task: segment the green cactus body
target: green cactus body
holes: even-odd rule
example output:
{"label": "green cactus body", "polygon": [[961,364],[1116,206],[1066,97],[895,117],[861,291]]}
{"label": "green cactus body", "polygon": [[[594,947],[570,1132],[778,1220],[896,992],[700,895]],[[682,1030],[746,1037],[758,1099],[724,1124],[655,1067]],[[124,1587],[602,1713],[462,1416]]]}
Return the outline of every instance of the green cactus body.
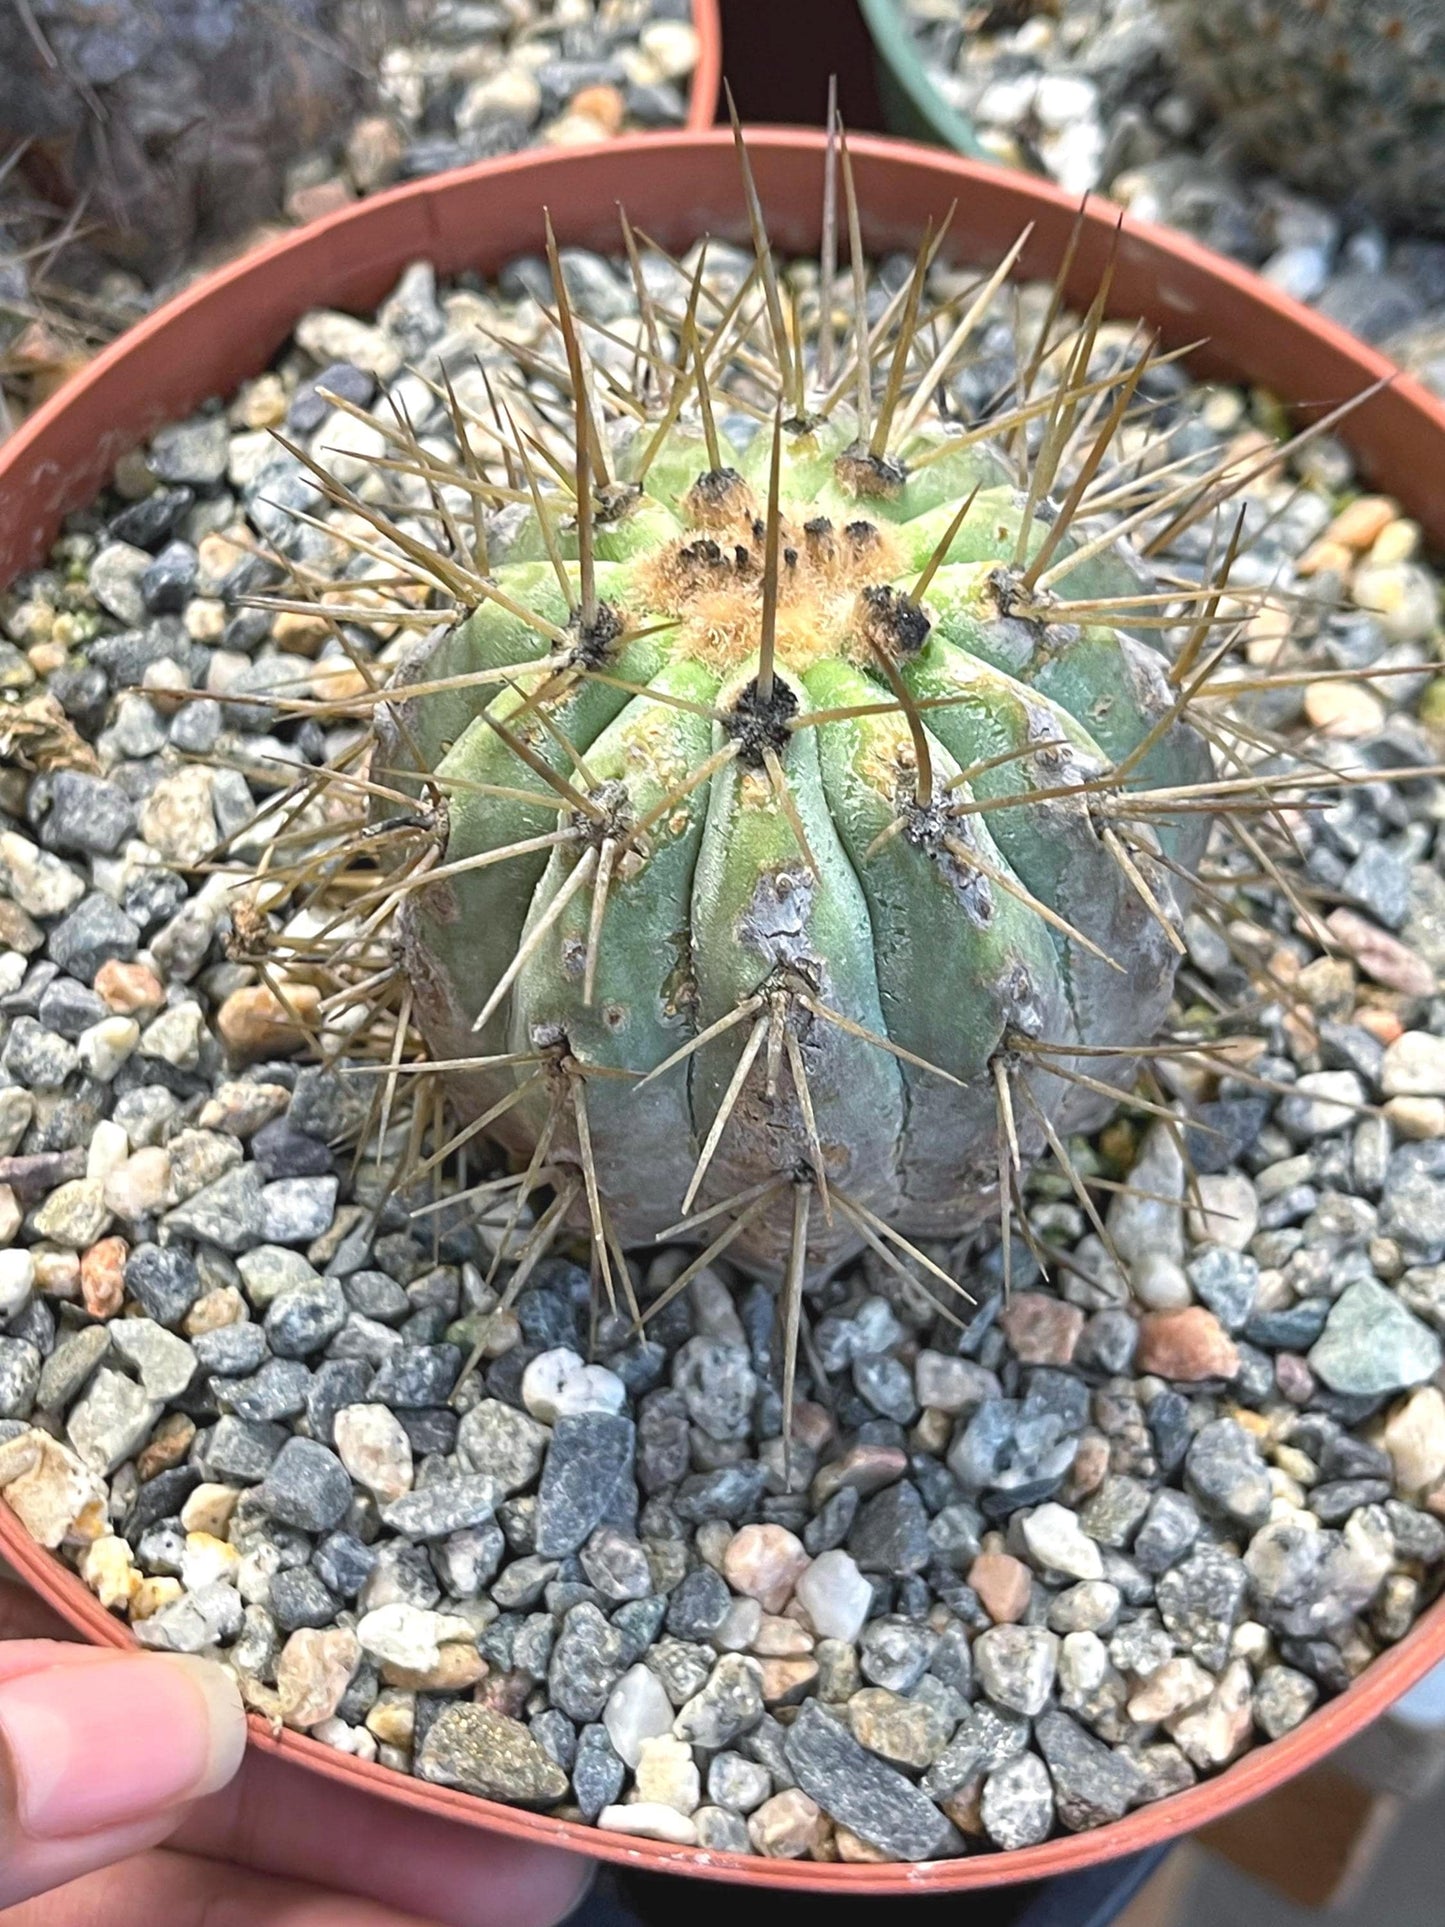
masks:
{"label": "green cactus body", "polygon": [[1445,11],[1436,0],[1165,0],[1165,17],[1173,29],[1181,71],[1208,103],[1243,155],[1315,193],[1359,203],[1413,231],[1445,231]]}
{"label": "green cactus body", "polygon": [[1150,738],[1125,783],[1137,789],[1189,785],[1208,777],[1208,749],[1179,716],[1163,658],[1105,617],[1070,623],[1067,598],[1136,596],[1148,574],[1112,548],[1067,566],[1074,538],[1056,544],[1058,620],[1037,584],[1022,615],[1016,554],[1035,556],[1049,529],[1042,516],[1019,547],[1025,504],[990,445],[949,446],[915,429],[905,462],[881,462],[857,444],[855,420],[843,410],[832,421],[781,431],[776,513],[769,499],[772,432],[716,466],[690,417],[665,436],[635,426],[612,453],[617,475],[590,532],[591,613],[578,529],[558,520],[566,594],[535,519],[524,522],[472,615],[411,652],[376,739],[391,785],[444,804],[435,878],[406,896],[400,934],[417,1016],[438,1059],[470,1061],[449,1074],[454,1101],[565,1192],[572,1217],[618,1248],[698,1215],[700,1243],[732,1217],[730,1256],[772,1276],[788,1267],[800,1184],[816,1188],[799,1264],[824,1271],[888,1226],[927,1237],[965,1233],[999,1209],[1002,1085],[1021,1159],[1100,1114],[1107,1100],[1063,1074],[1072,1063],[1125,1089],[1134,1069],[1105,1050],[1147,1040],[1168,1007],[1184,892],[1178,872],[1198,858],[1201,815],[1148,824],[1111,815],[1110,773]]}

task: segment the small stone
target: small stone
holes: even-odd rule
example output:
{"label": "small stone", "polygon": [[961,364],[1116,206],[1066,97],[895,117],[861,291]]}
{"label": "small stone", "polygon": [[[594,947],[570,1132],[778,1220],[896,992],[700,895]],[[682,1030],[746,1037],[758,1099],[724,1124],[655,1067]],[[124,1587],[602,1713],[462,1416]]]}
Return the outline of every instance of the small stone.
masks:
{"label": "small stone", "polygon": [[1175,1721],[1171,1729],[1173,1738],[1190,1761],[1200,1769],[1213,1769],[1227,1764],[1246,1744],[1252,1724],[1250,1669],[1244,1660],[1235,1660],[1226,1667],[1214,1692],[1201,1704]]}
{"label": "small stone", "polygon": [[910,1699],[882,1688],[868,1687],[855,1694],[846,1705],[847,1717],[853,1734],[864,1747],[896,1766],[920,1771],[932,1764],[947,1747],[955,1722],[923,1698]]}
{"label": "small stone", "polygon": [[1270,1474],[1253,1436],[1233,1419],[1220,1419],[1204,1426],[1194,1436],[1186,1458],[1186,1479],[1190,1492],[1211,1510],[1252,1530],[1263,1524],[1269,1513],[1273,1496]]}
{"label": "small stone", "polygon": [[845,1552],[835,1549],[820,1554],[796,1582],[795,1598],[806,1613],[810,1624],[820,1638],[835,1639],[850,1643],[857,1639],[872,1609],[873,1589],[852,1558]]}
{"label": "small stone", "polygon": [[1178,1657],[1167,1661],[1150,1673],[1128,1702],[1129,1718],[1142,1723],[1157,1723],[1171,1720],[1207,1699],[1216,1684],[1214,1675],[1189,1657]]}
{"label": "small stone", "polygon": [[1061,1505],[1049,1503],[1035,1509],[1024,1517],[1021,1530],[1030,1557],[1041,1569],[1079,1580],[1097,1580],[1103,1577],[1102,1555],[1096,1542],[1084,1534],[1076,1514]]}
{"label": "small stone", "polygon": [[320,1350],[346,1325],[349,1308],[340,1284],[333,1279],[316,1277],[277,1292],[267,1309],[263,1327],[271,1350],[278,1357],[290,1359],[308,1358]]}
{"label": "small stone", "polygon": [[1147,1134],[1129,1178],[1133,1191],[1116,1195],[1110,1206],[1107,1223],[1113,1245],[1122,1260],[1131,1266],[1150,1253],[1158,1253],[1180,1263],[1183,1257],[1183,1204],[1186,1188],[1183,1161],[1177,1144],[1163,1124],[1154,1124]]}
{"label": "small stone", "polygon": [[1213,1378],[1233,1379],[1239,1369],[1239,1354],[1216,1315],[1202,1306],[1191,1306],[1183,1310],[1147,1313],[1140,1321],[1140,1339],[1136,1361],[1138,1368],[1181,1383]]}
{"label": "small stone", "polygon": [[1143,1785],[1140,1770],[1120,1751],[1103,1744],[1065,1712],[1048,1711],[1037,1722],[1036,1739],[1052,1778],[1055,1807],[1060,1823],[1071,1831],[1087,1830],[1121,1818],[1137,1798]]}
{"label": "small stone", "polygon": [[383,382],[390,381],[401,371],[402,352],[384,331],[352,316],[335,311],[316,310],[304,315],[295,328],[296,343],[323,368],[333,363],[347,362]]}
{"label": "small stone", "polygon": [[160,1404],[180,1398],[192,1381],[197,1363],[194,1351],[186,1341],[151,1319],[127,1319],[116,1321],[112,1334],[113,1347],[137,1369],[146,1396]]}
{"label": "small stone", "polygon": [[346,1406],[336,1413],[332,1428],[336,1453],[347,1472],[383,1506],[410,1491],[413,1479],[412,1445],[405,1429],[389,1408],[375,1403]]}
{"label": "small stone", "polygon": [[88,580],[90,589],[101,606],[122,623],[133,627],[143,622],[147,613],[146,603],[141,584],[153,560],[145,550],[123,542],[111,542],[102,545],[95,553],[90,566]]}
{"label": "small stone", "polygon": [[595,1824],[603,1830],[631,1834],[680,1846],[694,1846],[697,1842],[697,1830],[692,1819],[670,1806],[635,1803],[604,1806],[597,1814]]}
{"label": "small stone", "polygon": [[[94,1318],[110,1319],[121,1309],[125,1291],[125,1266],[128,1250],[124,1240],[117,1236],[100,1240],[83,1253],[80,1264],[81,1296],[87,1310]],[[32,1282],[34,1273],[33,1261],[30,1261]]]}
{"label": "small stone", "polygon": [[613,1749],[605,1728],[599,1724],[583,1726],[578,1738],[576,1756],[572,1769],[573,1795],[585,1818],[594,1818],[616,1800],[621,1791],[626,1775],[624,1764]]}
{"label": "small stone", "polygon": [[313,985],[284,983],[284,1001],[270,985],[251,986],[236,990],[226,998],[215,1015],[215,1029],[233,1062],[243,1063],[286,1056],[306,1044],[309,1026],[316,1018],[320,993]]}
{"label": "small stone", "polygon": [[215,1245],[225,1252],[240,1253],[263,1241],[265,1222],[262,1188],[256,1166],[240,1163],[166,1215],[164,1223],[173,1234],[178,1232]]}
{"label": "small stone", "polygon": [[1381,1075],[1381,1089],[1385,1097],[1445,1097],[1445,1040],[1425,1031],[1406,1031],[1386,1048]]}
{"label": "small stone", "polygon": [[927,1512],[917,1486],[905,1479],[882,1489],[864,1502],[848,1535],[847,1548],[862,1572],[883,1572],[898,1576],[922,1571],[934,1557]]}
{"label": "small stone", "polygon": [[815,1847],[823,1832],[823,1817],[819,1805],[798,1787],[786,1789],[763,1802],[747,1819],[747,1837],[756,1853],[770,1858],[799,1859]]}
{"label": "small stone", "polygon": [[416,1773],[422,1779],[515,1804],[540,1807],[551,1806],[568,1796],[568,1776],[538,1744],[523,1724],[477,1704],[455,1704],[447,1707],[428,1729],[416,1753]]}
{"label": "small stone", "polygon": [[1384,932],[1353,911],[1341,907],[1331,911],[1325,921],[1331,935],[1365,972],[1377,982],[1411,997],[1429,997],[1435,991],[1435,973],[1424,959],[1402,942]]}
{"label": "small stone", "polygon": [[631,1419],[600,1412],[558,1418],[547,1452],[536,1508],[536,1550],[546,1558],[577,1551],[596,1527],[624,1500],[631,1484],[636,1430]]}
{"label": "small stone", "polygon": [[672,1384],[682,1394],[692,1421],[711,1437],[721,1440],[744,1439],[748,1434],[757,1382],[746,1347],[710,1337],[690,1338],[674,1356]]}
{"label": "small stone", "polygon": [[709,1764],[707,1778],[707,1793],[710,1801],[737,1814],[745,1815],[753,1811],[771,1795],[773,1779],[764,1766],[735,1752],[723,1752],[715,1755]]}
{"label": "small stone", "polygon": [[333,1627],[321,1629],[304,1628],[291,1632],[276,1661],[276,1681],[280,1717],[289,1726],[305,1732],[335,1715],[361,1662],[361,1647],[354,1632],[344,1628]]}
{"label": "small stone", "polygon": [[200,1279],[194,1260],[180,1247],[143,1244],[132,1249],[125,1268],[125,1288],[140,1304],[149,1317],[168,1327],[179,1324],[200,1296]]}
{"label": "small stone", "polygon": [[1408,1498],[1429,1492],[1445,1479],[1445,1397],[1434,1384],[1420,1387],[1391,1409],[1385,1420],[1382,1441],[1393,1462],[1395,1483]]}
{"label": "small stone", "polygon": [[1307,1676],[1288,1666],[1276,1665],[1265,1668],[1255,1683],[1253,1699],[1253,1719],[1269,1739],[1278,1739],[1301,1723],[1313,1709],[1319,1699],[1319,1687]]}
{"label": "small stone", "polygon": [[603,1367],[586,1365],[579,1355],[568,1348],[557,1348],[539,1354],[529,1362],[522,1378],[521,1397],[530,1415],[546,1424],[554,1424],[559,1418],[598,1414],[621,1414],[626,1403],[626,1387],[616,1375]]}
{"label": "small stone", "polygon": [[984,1784],[980,1809],[982,1822],[990,1841],[1008,1851],[1036,1845],[1047,1839],[1055,1820],[1052,1782],[1043,1761],[1036,1754],[1026,1753],[1007,1761],[990,1773]]}
{"label": "small stone", "polygon": [[1369,1396],[1404,1389],[1429,1379],[1440,1367],[1442,1355],[1440,1339],[1402,1304],[1394,1292],[1367,1278],[1349,1285],[1330,1309],[1323,1334],[1307,1355],[1311,1370],[1336,1392]]}
{"label": "small stone", "polygon": [[230,436],[225,417],[220,414],[167,425],[157,430],[151,441],[148,459],[151,470],[162,483],[185,484],[204,489],[215,488],[226,476],[230,450]]}
{"label": "small stone", "polygon": [[409,1539],[421,1541],[436,1539],[485,1523],[494,1516],[498,1494],[494,1481],[484,1475],[468,1475],[434,1483],[400,1496],[382,1507],[382,1521],[393,1531]]}
{"label": "small stone", "polygon": [[677,1713],[673,1730],[678,1737],[708,1748],[722,1747],[753,1728],[762,1716],[764,1703],[763,1670],[756,1661],[738,1654],[723,1654],[699,1691],[687,1700]]}
{"label": "small stone", "polygon": [[[1322,679],[1307,684],[1302,697],[1305,717],[1324,737],[1347,741],[1374,736],[1384,725],[1386,711],[1378,696],[1366,684],[1340,679]],[[1322,546],[1311,553],[1322,566],[1328,566],[1331,559]]]}
{"label": "small stone", "polygon": [[111,1217],[104,1200],[104,1181],[98,1178],[86,1178],[59,1185],[35,1213],[32,1222],[38,1236],[74,1250],[85,1250],[102,1237]]}
{"label": "small stone", "polygon": [[1045,1292],[1017,1292],[997,1320],[1016,1357],[1024,1364],[1064,1366],[1071,1361],[1085,1322],[1085,1312]]}
{"label": "small stone", "polygon": [[973,1410],[986,1397],[998,1395],[997,1378],[973,1361],[927,1349],[920,1351],[915,1362],[915,1391],[919,1404],[926,1409],[942,1411],[952,1417]]}
{"label": "small stone", "polygon": [[602,1717],[609,1738],[618,1756],[630,1767],[636,1767],[644,1741],[670,1733],[675,1715],[673,1706],[656,1675],[644,1665],[637,1664],[623,1674],[608,1696]]}
{"label": "small stone", "polygon": [[608,1622],[595,1605],[585,1601],[569,1610],[552,1652],[548,1669],[548,1687],[552,1703],[576,1721],[594,1721],[601,1715],[612,1688],[624,1670],[625,1637],[619,1629]]}
{"label": "small stone", "polygon": [[335,1453],[314,1440],[294,1437],[287,1440],[259,1486],[258,1497],[265,1510],[284,1523],[314,1533],[326,1532],[339,1523],[351,1503],[352,1489],[349,1476]]}
{"label": "small stone", "polygon": [[1059,1649],[1058,1637],[1043,1628],[1004,1624],[985,1631],[974,1641],[973,1656],[979,1684],[991,1700],[1006,1708],[1030,1716],[1039,1714],[1051,1696],[1057,1668]]}
{"label": "small stone", "polygon": [[108,1534],[89,1545],[82,1556],[79,1569],[81,1577],[108,1610],[123,1610],[128,1608],[141,1576],[135,1569],[131,1548],[127,1541]]}
{"label": "small stone", "polygon": [[1248,1578],[1243,1562],[1221,1547],[1205,1543],[1160,1578],[1155,1593],[1162,1619],[1175,1641],[1211,1672],[1218,1672],[1228,1661],[1231,1635],[1242,1613]]}
{"label": "small stone", "polygon": [[61,1442],[36,1428],[0,1444],[0,1487],[9,1506],[35,1543],[52,1550],[59,1546],[83,1515],[93,1512],[102,1518],[106,1492],[96,1473]]}
{"label": "small stone", "polygon": [[786,1606],[800,1577],[810,1565],[809,1557],[799,1538],[781,1527],[772,1525],[748,1525],[734,1535],[724,1553],[722,1571],[733,1591],[757,1599],[766,1613],[779,1613]]}
{"label": "small stone", "polygon": [[668,1734],[642,1739],[635,1771],[636,1798],[644,1804],[653,1803],[670,1806],[685,1814],[692,1814],[701,1802],[701,1784],[691,1747]]}
{"label": "small stone", "polygon": [[811,1701],[803,1706],[784,1736],[784,1753],[801,1789],[834,1820],[843,1824],[890,1858],[903,1861],[930,1860],[946,1849],[952,1834],[950,1824],[924,1792],[894,1768],[869,1753],[845,1728]]}
{"label": "small stone", "polygon": [[[132,1380],[115,1370],[99,1369],[85,1394],[71,1410],[66,1428],[68,1438],[82,1462],[101,1473],[109,1473],[134,1454],[146,1438],[162,1409]],[[39,1353],[35,1355],[35,1382],[39,1375]],[[13,1401],[7,1397],[2,1403],[8,1407]],[[4,1416],[14,1415],[7,1409]]]}
{"label": "small stone", "polygon": [[995,1624],[1013,1624],[1022,1617],[1029,1602],[1033,1582],[1028,1567],[1007,1553],[990,1551],[979,1554],[968,1570],[967,1580]]}
{"label": "small stone", "polygon": [[442,1405],[449,1399],[464,1360],[457,1347],[449,1344],[405,1346],[388,1356],[375,1373],[369,1388],[370,1398],[398,1410],[412,1410]]}
{"label": "small stone", "polygon": [[[723,1579],[707,1566],[687,1575],[669,1597],[666,1625],[670,1633],[681,1639],[707,1639],[719,1634],[727,1623],[734,1602]],[[756,1608],[754,1616],[760,1624],[762,1613],[755,1601],[750,1601]]]}
{"label": "small stone", "polygon": [[28,1250],[17,1248],[0,1250],[0,1318],[9,1319],[21,1310],[30,1297],[35,1285],[36,1273],[34,1258]]}
{"label": "small stone", "polygon": [[487,1473],[505,1495],[523,1491],[535,1482],[542,1466],[548,1440],[547,1432],[533,1418],[498,1399],[484,1399],[461,1417],[456,1448],[460,1459],[473,1470]]}

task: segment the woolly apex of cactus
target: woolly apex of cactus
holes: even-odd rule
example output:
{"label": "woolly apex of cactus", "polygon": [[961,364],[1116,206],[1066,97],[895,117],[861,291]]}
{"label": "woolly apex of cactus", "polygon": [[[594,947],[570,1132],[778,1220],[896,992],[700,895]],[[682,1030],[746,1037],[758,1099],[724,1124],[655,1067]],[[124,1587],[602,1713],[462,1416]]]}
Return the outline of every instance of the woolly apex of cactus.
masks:
{"label": "woolly apex of cactus", "polygon": [[1445,9],[1438,0],[1162,0],[1183,75],[1208,104],[1243,156],[1332,201],[1355,204],[1413,232],[1445,230]]}
{"label": "woolly apex of cactus", "polygon": [[[424,1213],[500,1213],[508,1304],[558,1241],[584,1239],[600,1289],[637,1313],[623,1248],[660,1237],[701,1246],[665,1297],[720,1253],[782,1283],[786,1414],[805,1283],[862,1247],[953,1315],[959,1284],[919,1243],[1001,1225],[1005,1268],[1027,1165],[1052,1152],[1107,1248],[1107,1231],[1066,1141],[1124,1098],[1173,1120],[1163,1089],[1135,1094],[1141,1068],[1210,1064],[1206,1039],[1160,1039],[1211,822],[1233,841],[1201,900],[1227,924],[1231,867],[1289,893],[1280,810],[1339,780],[1295,760],[1250,703],[1302,675],[1252,671],[1233,648],[1264,593],[1231,583],[1244,521],[1229,498],[1286,451],[1150,462],[1147,428],[1164,358],[1101,336],[1108,276],[1082,319],[1065,312],[1062,275],[1015,379],[971,428],[939,404],[1027,237],[980,284],[930,309],[929,278],[950,223],[926,235],[904,284],[872,307],[847,141],[830,143],[820,285],[834,287],[842,207],[855,285],[850,319],[777,270],[739,133],[755,263],[730,294],[639,243],[623,219],[640,316],[636,343],[577,313],[549,223],[552,352],[512,346],[461,397],[445,369],[429,385],[462,454],[454,463],[416,433],[401,401],[367,421],[389,450],[358,490],[288,443],[340,517],[319,527],[355,550],[358,568],[338,582],[303,564],[270,609],[323,617],[356,666],[345,697],[266,702],[358,726],[337,767],[302,778],[289,811],[303,854],[269,866],[240,954],[330,976],[323,1011],[354,1011],[354,1054],[374,1057],[377,1141],[393,1147],[392,1184],[438,1187]],[[349,623],[421,632],[384,679],[348,642]],[[1150,559],[1192,529],[1210,553],[1200,581],[1179,581]],[[483,1139],[504,1147],[504,1167],[471,1184],[464,1171]],[[350,824],[317,832],[321,805]]]}

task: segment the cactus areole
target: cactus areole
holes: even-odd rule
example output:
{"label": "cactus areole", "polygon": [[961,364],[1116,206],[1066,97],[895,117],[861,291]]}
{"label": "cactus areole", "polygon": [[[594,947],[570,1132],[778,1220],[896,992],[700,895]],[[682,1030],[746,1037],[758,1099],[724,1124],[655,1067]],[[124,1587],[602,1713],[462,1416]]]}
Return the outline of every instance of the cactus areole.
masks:
{"label": "cactus areole", "polygon": [[[506,557],[475,552],[456,592],[471,612],[412,648],[379,716],[371,780],[432,832],[402,896],[398,930],[413,1008],[460,1117],[513,1154],[499,1200],[525,1199],[541,1225],[588,1235],[601,1282],[627,1281],[622,1249],[669,1234],[785,1283],[793,1330],[800,1287],[867,1245],[887,1264],[944,1277],[912,1241],[954,1238],[1010,1213],[1022,1169],[1124,1095],[1170,1002],[1188,884],[1207,835],[1211,753],[1186,712],[1187,676],[1158,648],[1158,584],[1086,498],[1148,359],[1098,378],[1091,360],[1102,304],[1062,339],[1053,388],[997,435],[939,417],[937,336],[920,332],[931,244],[887,312],[820,344],[788,322],[753,197],[758,265],[729,310],[697,278],[650,405],[612,409],[552,249],[558,331],[568,370],[574,446],[561,456],[497,409],[512,482]],[[751,303],[771,352],[741,337],[735,316]],[[757,428],[741,448],[723,430],[743,407]]]}

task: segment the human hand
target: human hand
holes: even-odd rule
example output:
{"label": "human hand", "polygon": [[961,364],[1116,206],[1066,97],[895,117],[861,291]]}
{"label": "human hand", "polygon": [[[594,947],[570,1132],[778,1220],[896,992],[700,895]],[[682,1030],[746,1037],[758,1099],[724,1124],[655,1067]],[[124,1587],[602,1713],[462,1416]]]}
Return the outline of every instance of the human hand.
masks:
{"label": "human hand", "polygon": [[551,1927],[568,1913],[588,1882],[589,1863],[569,1855],[475,1833],[333,1785],[276,1758],[245,1753],[245,1719],[233,1679],[211,1660],[79,1647],[30,1595],[0,1584],[0,1730],[0,1923],[8,1927],[282,1927]]}

